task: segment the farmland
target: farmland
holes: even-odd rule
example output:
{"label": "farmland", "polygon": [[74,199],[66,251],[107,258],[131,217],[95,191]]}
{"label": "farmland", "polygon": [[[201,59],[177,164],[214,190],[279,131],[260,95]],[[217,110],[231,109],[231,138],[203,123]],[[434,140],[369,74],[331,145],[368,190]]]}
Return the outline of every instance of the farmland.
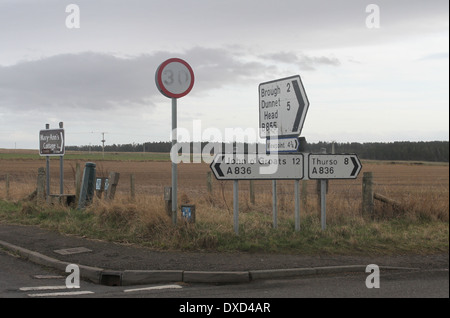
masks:
{"label": "farmland", "polygon": [[[113,220],[122,226],[120,235],[99,238],[139,243],[143,240],[152,247],[165,248],[209,249],[272,250],[297,250],[299,244],[303,244],[303,251],[347,252],[366,249],[369,244],[376,251],[386,250],[386,243],[393,252],[399,248],[423,252],[430,251],[448,251],[449,177],[449,163],[404,162],[392,161],[363,161],[363,168],[357,180],[330,180],[327,198],[327,232],[321,233],[315,181],[302,181],[301,232],[296,234],[293,230],[294,190],[293,181],[278,181],[279,230],[272,229],[272,181],[255,181],[256,199],[254,203],[249,200],[249,181],[239,181],[241,240],[234,237],[232,227],[232,182],[212,180],[212,194],[207,191],[206,176],[210,169],[207,163],[181,163],[178,168],[179,202],[197,204],[196,224],[176,232],[165,214],[163,196],[164,186],[171,186],[171,165],[168,154],[142,153],[96,153],[67,152],[64,161],[64,193],[75,193],[75,171],[78,163],[83,169],[85,162],[95,162],[97,175],[106,177],[112,171],[121,173],[115,201],[107,203],[97,199],[88,212],[97,217],[94,223],[100,220],[105,224]],[[45,160],[37,155],[37,151],[0,151],[0,198],[9,202],[17,202],[29,195],[36,187],[37,169],[45,166]],[[400,203],[403,208],[399,211],[382,202],[375,201],[375,214],[369,217],[361,215],[361,184],[362,174],[369,170],[374,174],[375,191]],[[30,203],[23,203],[17,209],[19,215],[31,216],[31,220],[18,219],[11,216],[2,218],[15,222],[36,223],[32,216],[45,211],[45,207],[30,207]],[[59,193],[59,159],[52,157],[50,164],[52,193]],[[52,222],[48,226],[72,233],[77,232],[77,226]],[[130,177],[135,175],[136,191],[136,200],[130,200]],[[88,233],[76,233],[91,236],[98,236],[99,230],[85,229]],[[179,243],[180,235],[191,237],[189,243]],[[6,189],[6,175],[9,175],[9,193]]]}

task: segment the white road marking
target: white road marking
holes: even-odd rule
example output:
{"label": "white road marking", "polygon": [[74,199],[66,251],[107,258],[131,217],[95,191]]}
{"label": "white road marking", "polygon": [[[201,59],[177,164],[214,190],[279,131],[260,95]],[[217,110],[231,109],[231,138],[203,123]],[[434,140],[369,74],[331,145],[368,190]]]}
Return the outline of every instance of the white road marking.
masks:
{"label": "white road marking", "polygon": [[[89,291],[81,291],[77,290],[79,291],[72,291],[54,292],[32,293],[28,294],[29,297],[47,297],[68,296],[74,296],[81,295],[92,294],[95,292]],[[44,291],[59,290],[74,290],[71,288],[66,287],[68,286],[62,285],[56,285],[54,286],[39,286],[23,287],[19,288],[20,291],[27,292],[33,291],[36,292]]]}
{"label": "white road marking", "polygon": [[66,277],[59,275],[58,275],[34,275],[33,278],[40,279],[62,279]]}
{"label": "white road marking", "polygon": [[125,289],[124,292],[129,292],[146,291],[152,290],[171,289],[180,289],[183,287],[179,285],[162,285],[160,286],[155,286],[139,288],[131,289]]}
{"label": "white road marking", "polygon": [[61,286],[41,286],[27,287],[23,287],[18,290],[25,291],[32,291],[49,290],[56,290],[67,289],[67,286],[63,285],[59,285]]}
{"label": "white road marking", "polygon": [[33,297],[47,297],[66,296],[70,296],[81,295],[92,294],[95,292],[89,291],[76,291],[72,292],[63,292],[47,293],[29,294],[28,295],[28,296]]}
{"label": "white road marking", "polygon": [[68,255],[82,253],[91,252],[93,251],[89,249],[84,247],[77,247],[75,248],[71,248],[56,250],[53,251],[61,255]]}

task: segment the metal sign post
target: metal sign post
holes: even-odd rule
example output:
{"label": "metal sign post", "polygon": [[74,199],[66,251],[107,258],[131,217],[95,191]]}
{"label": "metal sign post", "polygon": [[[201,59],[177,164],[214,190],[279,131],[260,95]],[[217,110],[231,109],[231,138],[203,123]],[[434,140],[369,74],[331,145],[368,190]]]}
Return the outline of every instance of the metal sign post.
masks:
{"label": "metal sign post", "polygon": [[155,79],[156,85],[159,91],[165,96],[172,99],[172,147],[171,151],[172,163],[172,221],[174,225],[177,223],[177,165],[176,158],[178,154],[177,149],[177,99],[187,95],[193,87],[194,83],[194,74],[192,69],[188,63],[181,59],[177,58],[172,58],[163,62],[156,70]]}
{"label": "metal sign post", "polygon": [[[62,195],[64,192],[64,156],[60,156],[60,194]],[[63,129],[63,122],[60,122],[59,124],[59,128],[62,129]],[[64,144],[63,147],[65,147]]]}
{"label": "metal sign post", "polygon": [[240,234],[239,233],[239,220],[238,222],[239,214],[239,202],[238,197],[239,199],[238,192],[238,180],[234,180],[233,185],[233,216],[234,230],[236,235]]}
{"label": "metal sign post", "polygon": [[[294,153],[298,152],[301,146],[299,136],[302,130],[305,119],[309,106],[309,102],[306,93],[299,75],[274,80],[260,84],[258,88],[259,102],[259,122],[260,138],[266,138],[266,153]],[[294,178],[295,182],[295,209],[296,231],[299,231],[299,181],[301,178]],[[273,180],[273,226],[277,229],[277,211],[276,180]]]}
{"label": "metal sign post", "polygon": [[[47,203],[51,203],[49,202],[50,198],[50,158],[48,154],[46,157],[46,199]],[[49,127],[49,124],[46,124],[46,128],[48,131]]]}
{"label": "metal sign post", "polygon": [[321,217],[321,225],[323,231],[326,227],[326,196],[327,180],[332,179],[356,179],[362,168],[361,162],[356,154],[329,154],[324,153],[320,154],[308,154],[308,178],[320,180],[320,195]]}
{"label": "metal sign post", "polygon": [[172,159],[172,220],[173,224],[177,224],[177,164],[175,160],[177,154],[177,131],[176,133],[177,125],[177,99],[172,97],[172,155],[171,153]]}
{"label": "metal sign post", "polygon": [[[235,232],[238,236],[238,180],[272,180],[273,204],[273,227],[277,229],[277,193],[276,180],[295,180],[296,184],[296,220],[299,219],[299,209],[298,186],[299,180],[304,179],[304,156],[301,152],[294,154],[285,154],[277,156],[250,154],[217,154],[209,166],[217,180],[234,180],[233,187],[233,215]],[[297,231],[300,226],[296,226]]]}
{"label": "metal sign post", "polygon": [[63,164],[63,157],[65,153],[65,133],[63,127],[63,122],[59,122],[59,129],[49,129],[50,125],[46,123],[45,130],[39,131],[39,150],[40,156],[46,156],[46,194],[47,202],[50,202],[50,156],[60,156],[60,194],[63,194],[63,181],[64,177]]}

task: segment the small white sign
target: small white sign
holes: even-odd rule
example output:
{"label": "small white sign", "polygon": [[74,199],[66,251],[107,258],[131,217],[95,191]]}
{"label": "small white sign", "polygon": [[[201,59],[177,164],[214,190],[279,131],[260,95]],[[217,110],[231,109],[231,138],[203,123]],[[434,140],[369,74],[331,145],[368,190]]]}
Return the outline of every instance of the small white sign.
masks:
{"label": "small white sign", "polygon": [[300,143],[298,137],[284,137],[280,138],[267,138],[266,141],[266,153],[274,153],[293,152],[297,152],[299,148]]}

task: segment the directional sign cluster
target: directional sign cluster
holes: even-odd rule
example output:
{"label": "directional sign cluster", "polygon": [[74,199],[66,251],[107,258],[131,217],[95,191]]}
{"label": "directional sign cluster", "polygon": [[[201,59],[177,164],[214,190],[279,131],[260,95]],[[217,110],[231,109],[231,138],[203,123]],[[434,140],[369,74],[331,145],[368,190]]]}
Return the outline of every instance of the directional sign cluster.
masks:
{"label": "directional sign cluster", "polygon": [[258,88],[259,102],[259,117],[260,138],[266,138],[266,154],[217,154],[210,167],[217,179],[222,180],[269,179],[273,180],[282,179],[353,179],[357,177],[362,168],[361,162],[356,154],[311,154],[299,152],[305,148],[305,139],[299,137],[308,111],[309,102],[299,75],[261,83]]}
{"label": "directional sign cluster", "polygon": [[217,154],[210,166],[215,176],[219,180],[236,180],[269,179],[273,180],[286,179],[296,180],[307,179],[353,179],[357,177],[362,167],[360,160],[356,154],[312,154],[297,153],[293,154],[269,155]]}

